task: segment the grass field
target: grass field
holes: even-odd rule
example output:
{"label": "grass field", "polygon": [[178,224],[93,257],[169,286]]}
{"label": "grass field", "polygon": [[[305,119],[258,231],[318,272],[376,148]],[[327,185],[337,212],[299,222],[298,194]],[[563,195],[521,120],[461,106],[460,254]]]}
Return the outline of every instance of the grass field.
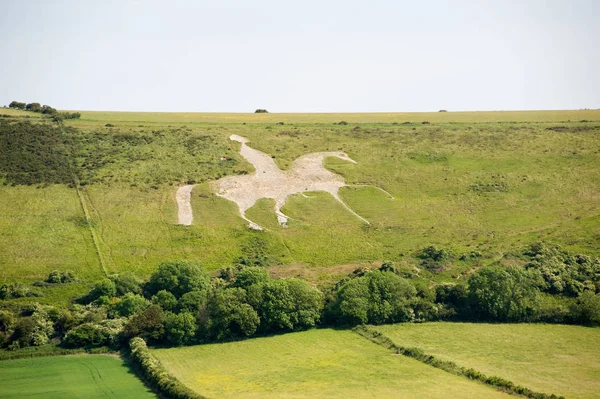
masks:
{"label": "grass field", "polygon": [[461,366],[473,368],[488,375],[493,375],[501,377],[539,392],[552,393],[575,399],[588,399],[597,398],[600,391],[600,349],[598,345],[600,338],[600,329],[575,326],[554,325],[442,323],[410,324],[409,323],[375,327],[400,346],[421,348],[425,353],[444,359],[452,361]]}
{"label": "grass field", "polygon": [[[505,252],[544,238],[574,251],[600,255],[597,243],[600,236],[600,111],[554,111],[343,114],[230,114],[83,112],[81,119],[64,122],[81,130],[77,138],[82,155],[74,159],[87,185],[82,189],[108,272],[132,271],[144,278],[163,260],[196,259],[213,270],[260,250],[276,265],[310,269],[374,263],[387,259],[412,267],[416,250],[431,244],[455,248],[458,252],[477,250],[485,254],[484,262],[493,262]],[[58,184],[47,188],[0,185],[0,281],[43,279],[52,269],[73,270],[83,280],[94,280],[103,274],[75,190]],[[326,167],[343,175],[348,183],[367,183],[386,189],[397,198],[393,201],[380,191],[367,187],[342,188],[341,196],[353,209],[372,222],[369,227],[354,217],[329,196],[321,193],[290,197],[283,211],[292,218],[286,230],[277,225],[269,201],[260,201],[247,214],[269,230],[264,232],[249,231],[231,203],[214,195],[209,182],[222,176],[249,172],[253,168],[237,153],[239,144],[226,139],[233,133],[249,138],[252,146],[272,156],[283,170],[298,156],[316,151],[343,150],[359,163],[355,165],[336,159],[326,159]],[[190,180],[199,183],[193,193],[194,223],[190,228],[176,225],[175,190]],[[466,271],[470,266],[457,264],[436,278],[451,279]],[[0,113],[20,116],[32,113],[4,109]],[[345,119],[349,125],[334,124]]]}
{"label": "grass field", "polygon": [[156,398],[120,359],[114,357],[97,355],[63,356],[0,361],[0,398],[37,398],[42,397],[50,399],[55,398],[129,398],[133,399]]}
{"label": "grass field", "polygon": [[482,384],[449,374],[406,357],[395,355],[383,348],[364,339],[353,332],[323,329],[230,343],[204,345],[191,347],[153,350],[154,354],[168,370],[189,387],[211,398],[431,398],[491,398],[508,396]]}

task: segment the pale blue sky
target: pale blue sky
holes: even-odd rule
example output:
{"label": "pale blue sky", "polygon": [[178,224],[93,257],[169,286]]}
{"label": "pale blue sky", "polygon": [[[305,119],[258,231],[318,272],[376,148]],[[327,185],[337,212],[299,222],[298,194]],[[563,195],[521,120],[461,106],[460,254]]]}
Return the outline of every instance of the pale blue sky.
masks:
{"label": "pale blue sky", "polygon": [[471,110],[600,108],[600,0],[543,1],[539,0],[453,1],[246,1],[74,1],[0,0],[0,104],[8,104],[11,100],[36,101],[62,109],[145,111],[253,112],[256,108],[266,108],[272,112],[337,112]]}

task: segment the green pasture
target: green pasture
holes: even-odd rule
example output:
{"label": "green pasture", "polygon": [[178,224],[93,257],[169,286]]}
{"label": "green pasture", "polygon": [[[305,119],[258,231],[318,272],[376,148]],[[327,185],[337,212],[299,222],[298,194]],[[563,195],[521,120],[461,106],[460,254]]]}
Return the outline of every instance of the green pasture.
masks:
{"label": "green pasture", "polygon": [[0,398],[38,398],[43,397],[48,399],[79,398],[115,398],[142,399],[144,398],[157,398],[135,375],[132,371],[122,360],[115,357],[98,355],[77,355],[73,356],[61,356],[0,361]]}
{"label": "green pasture", "polygon": [[[22,186],[0,185],[0,281],[43,279],[52,269],[72,270],[82,279],[93,280],[103,275],[89,229],[95,229],[108,273],[132,271],[144,278],[161,262],[174,259],[196,259],[213,271],[247,256],[263,256],[269,264],[314,269],[392,260],[410,268],[417,263],[412,254],[431,243],[461,252],[476,250],[485,254],[483,262],[493,262],[505,253],[543,239],[576,251],[597,255],[600,232],[600,111],[537,111],[454,113],[306,114],[228,114],[83,112],[81,119],[64,122],[80,131],[69,134],[73,142],[73,163],[82,179],[82,195],[90,211],[92,222],[87,224],[74,189],[66,186]],[[249,138],[253,147],[273,156],[280,168],[285,169],[300,155],[320,151],[346,151],[358,164],[327,158],[326,167],[344,176],[351,187],[342,188],[340,196],[372,225],[363,224],[326,193],[291,196],[283,210],[291,218],[288,229],[277,225],[270,200],[260,200],[247,215],[268,228],[263,232],[249,231],[232,203],[215,195],[210,182],[227,175],[252,172],[252,167],[237,153],[240,144],[227,139],[233,133]],[[192,194],[195,223],[190,227],[176,225],[175,190],[187,182],[198,183]],[[470,265],[455,264],[436,279],[453,279],[468,271]],[[4,109],[9,114],[27,115],[32,113]],[[373,186],[392,193],[394,201]],[[334,124],[344,119],[348,125]]]}
{"label": "green pasture", "polygon": [[82,113],[81,119],[70,123],[88,126],[108,123],[137,123],[160,124],[170,123],[175,124],[209,123],[222,124],[258,123],[273,124],[278,122],[304,124],[329,124],[344,121],[350,123],[368,123],[372,124],[413,122],[450,123],[513,122],[555,122],[589,120],[600,120],[600,110],[554,110],[552,111],[492,111],[470,112],[395,112],[361,113],[240,113],[162,112],[122,112],[100,111],[77,111]]}
{"label": "green pasture", "polygon": [[475,369],[487,375],[499,376],[538,392],[551,393],[575,399],[588,399],[597,398],[600,391],[600,351],[598,344],[600,337],[600,329],[577,326],[529,324],[485,324],[432,322],[421,324],[400,324],[375,327],[399,346],[420,348],[426,353],[444,360],[452,361],[461,366]]}
{"label": "green pasture", "polygon": [[171,373],[187,386],[206,396],[213,398],[364,398],[368,397],[379,398],[499,398],[508,396],[482,384],[449,374],[406,357],[396,355],[350,331],[339,331],[323,329],[229,343],[204,345],[182,348],[158,349],[151,351]]}

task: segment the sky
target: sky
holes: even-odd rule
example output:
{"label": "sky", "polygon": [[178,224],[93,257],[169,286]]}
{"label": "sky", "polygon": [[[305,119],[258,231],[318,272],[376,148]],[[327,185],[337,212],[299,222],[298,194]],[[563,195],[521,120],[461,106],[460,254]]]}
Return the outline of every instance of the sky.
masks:
{"label": "sky", "polygon": [[59,109],[84,110],[209,112],[252,112],[259,107],[274,112],[389,112],[483,110],[552,109],[600,108],[600,0],[556,0],[352,1],[262,1],[220,1],[32,0],[22,1],[0,0],[0,106],[14,100],[47,104]]}

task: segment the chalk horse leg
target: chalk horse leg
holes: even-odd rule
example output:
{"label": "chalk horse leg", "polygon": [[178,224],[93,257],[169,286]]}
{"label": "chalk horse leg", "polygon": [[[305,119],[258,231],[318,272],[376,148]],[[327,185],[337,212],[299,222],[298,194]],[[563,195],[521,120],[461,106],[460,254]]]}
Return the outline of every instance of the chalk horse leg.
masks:
{"label": "chalk horse leg", "polygon": [[370,222],[364,218],[359,215],[350,208],[339,196],[338,190],[334,192],[331,192],[332,196],[339,202],[351,213],[358,218],[363,221],[368,225],[370,225]]}
{"label": "chalk horse leg", "polygon": [[248,222],[248,226],[250,229],[262,231],[264,228],[258,224],[252,221],[246,217],[245,213],[247,209],[243,209],[242,207],[239,207],[240,215],[244,220]]}
{"label": "chalk horse leg", "polygon": [[274,210],[277,216],[278,222],[283,228],[287,227],[287,223],[289,219],[289,217],[282,212],[281,209],[284,205],[285,203],[285,199],[283,200],[276,200],[275,203]]}

